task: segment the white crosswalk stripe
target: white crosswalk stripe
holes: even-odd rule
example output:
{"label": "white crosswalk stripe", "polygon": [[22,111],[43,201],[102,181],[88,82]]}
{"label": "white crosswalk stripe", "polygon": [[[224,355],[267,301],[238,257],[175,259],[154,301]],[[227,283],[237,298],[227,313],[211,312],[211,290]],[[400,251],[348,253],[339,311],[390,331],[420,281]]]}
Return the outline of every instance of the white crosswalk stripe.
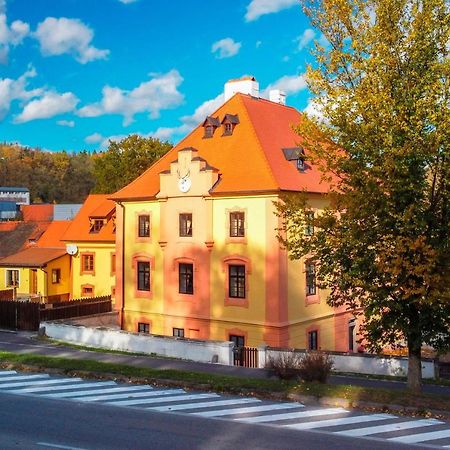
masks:
{"label": "white crosswalk stripe", "polygon": [[386,439],[389,441],[403,443],[419,443],[427,441],[436,440],[450,437],[450,429],[445,430],[431,432],[428,432],[410,435],[391,438]]}
{"label": "white crosswalk stripe", "polygon": [[10,376],[4,377],[0,379],[0,388],[8,384],[3,382],[12,381],[23,381],[39,379],[50,378],[51,377],[47,374],[35,374],[31,375],[20,375]]}
{"label": "white crosswalk stripe", "polygon": [[255,403],[260,402],[260,400],[251,398],[234,398],[236,399],[222,400],[212,401],[196,403],[191,403],[176,405],[170,405],[154,407],[146,408],[151,410],[161,412],[176,411],[194,409],[212,408],[213,407],[234,405],[238,404],[242,404]]}
{"label": "white crosswalk stripe", "polygon": [[[61,382],[65,382],[70,383],[76,380],[80,380],[80,383],[72,384],[67,384],[47,386],[42,386],[26,388],[13,389],[8,391],[8,393],[15,393],[19,394],[30,393],[36,393],[50,391],[54,392],[55,391],[72,390],[76,389],[92,387],[99,387],[99,382],[89,383],[83,382],[83,379],[70,378],[66,380],[62,378]],[[113,385],[117,383],[112,382]],[[94,390],[90,392],[95,392]]]}
{"label": "white crosswalk stripe", "polygon": [[141,404],[167,403],[181,401],[199,399],[214,398],[221,397],[216,394],[197,394],[185,395],[179,394],[181,395],[162,397],[141,399],[111,402],[107,404],[112,404],[120,406],[131,406]]}
{"label": "white crosswalk stripe", "polygon": [[[52,386],[53,390],[57,387],[54,385],[64,384],[62,383],[67,383],[74,380],[64,379],[47,379],[43,380],[39,379],[40,380],[34,380],[27,384],[34,387],[45,386]],[[2,385],[0,382],[0,390],[2,389]],[[78,380],[82,381],[81,379]]]}
{"label": "white crosswalk stripe", "polygon": [[302,407],[302,405],[293,403],[291,404],[285,403],[280,404],[275,404],[256,406],[241,408],[228,409],[215,411],[196,412],[192,414],[204,417],[218,417],[230,415],[246,414],[250,413],[268,411],[272,411],[281,409],[285,410],[286,409],[297,408]]}
{"label": "white crosswalk stripe", "polygon": [[305,418],[310,417],[323,416],[337,414],[349,414],[349,411],[342,408],[332,408],[328,409],[320,409],[307,411],[303,411],[273,415],[257,416],[258,417],[237,418],[233,420],[249,423],[258,423],[278,421],[290,419]]}
{"label": "white crosswalk stripe", "polygon": [[7,375],[16,374],[18,373],[16,371],[8,370],[4,370],[6,371],[1,371],[0,373],[0,377],[9,376]]}
{"label": "white crosswalk stripe", "polygon": [[180,389],[180,390],[161,391],[149,390],[138,390],[136,393],[129,389],[123,388],[123,390],[128,392],[117,394],[89,396],[84,396],[74,397],[73,400],[78,400],[88,402],[110,400],[116,400],[130,398],[136,398],[153,397],[165,394],[169,395],[179,393],[185,393],[185,391]]}
{"label": "white crosswalk stripe", "polygon": [[395,418],[396,417],[391,415],[385,414],[371,414],[373,415],[355,416],[325,420],[308,422],[296,424],[290,424],[284,425],[284,427],[291,428],[299,430],[304,430],[318,428],[329,427],[343,425],[347,425],[368,422],[384,420]]}
{"label": "white crosswalk stripe", "polygon": [[382,425],[342,431],[337,431],[336,434],[355,437],[368,436],[374,434],[411,429],[442,424],[443,422],[433,419],[423,419],[425,420],[420,420]]}
{"label": "white crosswalk stripe", "polygon": [[[123,387],[118,387],[116,383],[111,381],[112,382],[100,382],[96,383],[90,388],[86,390],[81,390],[70,392],[55,393],[49,394],[44,394],[45,397],[54,398],[64,398],[79,397],[85,395],[90,395],[102,393],[106,393],[117,392],[117,390],[123,390]],[[110,387],[103,389],[99,389],[105,386],[116,386],[114,387]]]}

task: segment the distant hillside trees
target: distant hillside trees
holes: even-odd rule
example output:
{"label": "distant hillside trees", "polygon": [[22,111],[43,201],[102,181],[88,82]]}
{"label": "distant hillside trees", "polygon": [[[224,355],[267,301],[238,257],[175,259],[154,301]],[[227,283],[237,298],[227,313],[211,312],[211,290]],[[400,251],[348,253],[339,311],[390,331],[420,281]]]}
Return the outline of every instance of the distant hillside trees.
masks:
{"label": "distant hillside trees", "polygon": [[119,142],[111,142],[108,149],[104,152],[54,152],[8,144],[0,144],[0,186],[10,186],[25,187],[30,190],[30,198],[33,203],[82,203],[89,193],[93,192],[102,193],[112,193],[127,184],[147,169],[150,165],[171,148],[171,144],[152,138],[143,138],[136,135],[132,135]]}
{"label": "distant hillside trees", "polygon": [[154,162],[166,153],[173,146],[169,143],[153,138],[144,138],[137,135],[130,135],[121,141],[117,142],[110,141],[110,145],[105,152],[97,154],[93,159],[94,164],[93,171],[96,182],[94,191],[97,193],[111,193],[116,191],[128,184],[141,174]]}

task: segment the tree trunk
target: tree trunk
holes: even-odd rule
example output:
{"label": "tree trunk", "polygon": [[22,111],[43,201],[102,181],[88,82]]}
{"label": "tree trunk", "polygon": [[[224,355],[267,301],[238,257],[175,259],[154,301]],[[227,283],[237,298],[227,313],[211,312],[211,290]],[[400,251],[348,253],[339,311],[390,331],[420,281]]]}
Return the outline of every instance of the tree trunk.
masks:
{"label": "tree trunk", "polygon": [[414,392],[420,392],[422,387],[421,357],[421,344],[420,339],[413,339],[410,337],[408,344],[408,370],[407,385],[410,390]]}

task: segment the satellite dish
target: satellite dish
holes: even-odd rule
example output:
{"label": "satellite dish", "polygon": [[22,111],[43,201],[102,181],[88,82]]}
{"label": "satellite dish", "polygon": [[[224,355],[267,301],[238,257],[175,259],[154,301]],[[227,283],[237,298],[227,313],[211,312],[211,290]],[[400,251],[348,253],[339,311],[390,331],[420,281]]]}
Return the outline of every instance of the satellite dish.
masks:
{"label": "satellite dish", "polygon": [[66,247],[66,251],[68,254],[73,256],[74,255],[77,253],[78,249],[77,245],[73,244],[67,244]]}

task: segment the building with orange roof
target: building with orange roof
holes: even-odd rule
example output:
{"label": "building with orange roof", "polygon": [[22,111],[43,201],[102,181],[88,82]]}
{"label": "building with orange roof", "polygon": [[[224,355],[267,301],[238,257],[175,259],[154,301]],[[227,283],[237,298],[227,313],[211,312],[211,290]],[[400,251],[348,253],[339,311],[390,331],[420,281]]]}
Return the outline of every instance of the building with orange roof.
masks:
{"label": "building with orange roof", "polygon": [[64,234],[62,239],[66,245],[67,252],[71,255],[70,281],[72,298],[88,297],[108,295],[114,295],[115,285],[115,203],[107,198],[108,195],[90,194]]}
{"label": "building with orange roof", "polygon": [[[301,139],[293,130],[293,126],[301,121],[301,113],[284,104],[285,95],[278,91],[271,93],[272,101],[260,98],[258,83],[252,76],[225,84],[225,103],[138,178],[110,197],[117,203],[116,260],[116,308],[120,311],[122,329],[183,337],[233,341],[238,345],[256,346],[265,343],[271,346],[337,350],[353,349],[355,328],[351,313],[334,310],[326,304],[326,293],[318,289],[315,283],[315,266],[312,260],[291,261],[277,240],[277,229],[281,226],[274,204],[284,192],[306,192],[312,209],[318,213],[325,205],[328,185],[321,181],[321,173],[307,158],[307,151],[301,147]],[[305,233],[313,233],[312,227],[306,227]]]}
{"label": "building with orange roof", "polygon": [[[61,238],[71,223],[67,221],[46,223],[45,231],[35,227],[27,236],[27,243],[21,246],[21,248],[0,259],[0,290],[14,288],[16,297],[21,298],[34,299],[44,302],[51,300],[67,300],[70,295],[70,257],[67,253]],[[18,226],[12,232],[18,235]],[[26,223],[30,227],[33,223]],[[22,228],[26,225],[21,223]]]}

